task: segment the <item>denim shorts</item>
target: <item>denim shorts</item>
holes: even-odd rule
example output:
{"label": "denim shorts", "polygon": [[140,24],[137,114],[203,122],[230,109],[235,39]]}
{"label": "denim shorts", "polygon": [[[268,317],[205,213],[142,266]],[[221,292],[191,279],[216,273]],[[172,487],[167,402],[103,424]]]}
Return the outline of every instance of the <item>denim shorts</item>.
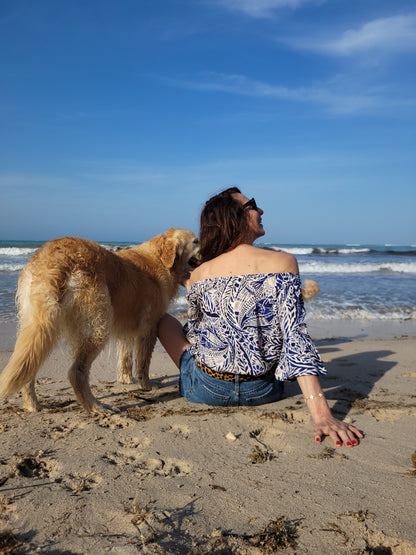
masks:
{"label": "denim shorts", "polygon": [[276,380],[273,374],[262,379],[240,382],[238,374],[234,382],[225,381],[208,375],[199,368],[195,359],[186,349],[182,355],[180,361],[180,376],[179,385],[181,395],[191,402],[198,403],[203,403],[216,406],[249,406],[262,405],[280,400],[283,396],[284,386],[283,382]]}

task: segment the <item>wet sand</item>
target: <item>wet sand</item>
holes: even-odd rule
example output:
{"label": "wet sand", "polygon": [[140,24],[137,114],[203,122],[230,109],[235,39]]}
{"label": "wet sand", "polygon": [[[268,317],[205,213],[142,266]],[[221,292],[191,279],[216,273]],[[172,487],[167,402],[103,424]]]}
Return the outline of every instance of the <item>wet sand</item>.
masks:
{"label": "wet sand", "polygon": [[[312,423],[296,382],[286,384],[286,397],[279,402],[255,408],[217,408],[189,403],[178,395],[178,371],[158,345],[151,364],[152,391],[144,393],[135,386],[116,383],[115,348],[111,344],[93,365],[91,381],[95,395],[103,402],[118,407],[121,413],[107,417],[89,417],[78,405],[66,377],[70,357],[63,345],[54,351],[38,375],[37,394],[46,407],[40,413],[28,414],[22,410],[19,395],[0,404],[0,553],[194,553],[377,553],[416,554],[415,505],[416,471],[416,400],[415,337],[404,333],[396,337],[371,338],[362,329],[346,329],[336,337],[331,329],[318,331],[312,324],[309,329],[327,366],[328,376],[321,381],[334,415],[352,422],[366,434],[358,448],[334,448],[330,440],[315,444]],[[14,326],[0,325],[0,369],[6,365],[14,343]]]}

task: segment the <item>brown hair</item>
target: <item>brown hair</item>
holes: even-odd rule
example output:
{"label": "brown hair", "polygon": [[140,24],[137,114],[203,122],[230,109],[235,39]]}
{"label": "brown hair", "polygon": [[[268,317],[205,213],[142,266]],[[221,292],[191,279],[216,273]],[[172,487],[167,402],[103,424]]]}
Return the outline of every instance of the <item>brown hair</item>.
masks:
{"label": "brown hair", "polygon": [[231,195],[242,192],[236,187],[231,187],[216,195],[207,201],[201,213],[200,222],[200,256],[201,262],[206,262],[235,247],[240,243],[241,239],[248,231],[248,224],[247,213],[242,204]]}

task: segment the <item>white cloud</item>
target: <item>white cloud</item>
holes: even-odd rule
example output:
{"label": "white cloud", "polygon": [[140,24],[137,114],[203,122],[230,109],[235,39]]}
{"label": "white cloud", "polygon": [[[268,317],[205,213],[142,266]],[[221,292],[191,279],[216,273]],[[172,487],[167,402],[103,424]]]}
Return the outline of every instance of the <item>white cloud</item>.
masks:
{"label": "white cloud", "polygon": [[272,16],[274,11],[286,8],[295,9],[304,4],[322,2],[322,0],[214,0],[214,3],[223,7],[233,12],[239,12],[251,17],[258,18],[266,18]]}
{"label": "white cloud", "polygon": [[60,177],[54,177],[47,175],[19,174],[0,174],[0,187],[5,191],[6,189],[15,190],[21,189],[28,190],[38,189],[47,190],[54,190],[60,186],[68,186],[70,182],[66,178]]}
{"label": "white cloud", "polygon": [[341,78],[315,86],[294,88],[266,83],[261,81],[253,80],[243,75],[216,73],[205,73],[200,75],[198,79],[181,81],[167,80],[168,84],[194,90],[210,92],[219,92],[264,99],[272,101],[287,101],[319,105],[324,108],[327,112],[341,115],[367,113],[382,109],[405,107],[410,104],[414,107],[414,101],[389,97],[374,90],[355,92],[348,81],[348,88]]}
{"label": "white cloud", "polygon": [[369,22],[356,29],[350,29],[345,31],[338,38],[325,40],[319,39],[310,41],[301,39],[294,41],[290,39],[286,42],[292,46],[304,49],[319,51],[330,55],[339,56],[350,56],[356,54],[368,52],[410,52],[416,50],[416,14],[409,14],[377,19]]}

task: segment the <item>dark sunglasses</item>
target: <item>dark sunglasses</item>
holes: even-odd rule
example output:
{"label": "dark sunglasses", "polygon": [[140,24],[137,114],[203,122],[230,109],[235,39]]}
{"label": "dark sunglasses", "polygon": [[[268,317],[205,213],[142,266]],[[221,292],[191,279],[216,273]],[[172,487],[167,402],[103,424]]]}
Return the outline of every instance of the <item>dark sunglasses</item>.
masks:
{"label": "dark sunglasses", "polygon": [[243,208],[246,209],[250,209],[258,211],[258,207],[254,198],[253,198],[246,202],[247,203],[243,204]]}

